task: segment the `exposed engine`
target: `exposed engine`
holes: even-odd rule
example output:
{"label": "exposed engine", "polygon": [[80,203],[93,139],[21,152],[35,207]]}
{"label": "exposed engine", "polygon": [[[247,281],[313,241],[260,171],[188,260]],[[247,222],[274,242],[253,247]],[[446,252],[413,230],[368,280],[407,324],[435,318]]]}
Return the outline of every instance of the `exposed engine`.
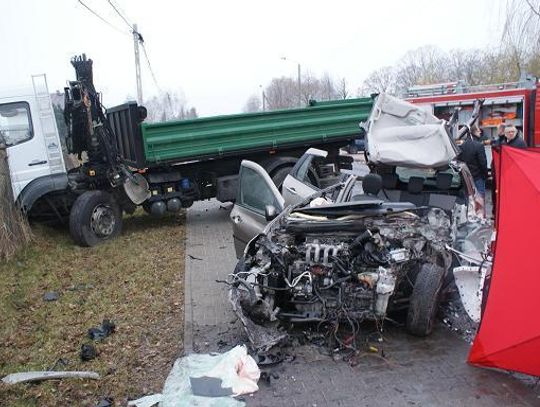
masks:
{"label": "exposed engine", "polygon": [[233,287],[231,298],[233,304],[255,323],[261,325],[271,321],[308,322],[339,324],[348,324],[354,332],[358,323],[365,319],[383,320],[389,310],[397,308],[406,302],[412,290],[415,275],[422,263],[447,263],[441,247],[449,238],[449,221],[443,211],[431,210],[428,216],[422,217],[410,212],[404,212],[392,215],[349,221],[326,220],[314,221],[291,217],[273,232],[261,237],[248,252],[249,254],[233,276]]}

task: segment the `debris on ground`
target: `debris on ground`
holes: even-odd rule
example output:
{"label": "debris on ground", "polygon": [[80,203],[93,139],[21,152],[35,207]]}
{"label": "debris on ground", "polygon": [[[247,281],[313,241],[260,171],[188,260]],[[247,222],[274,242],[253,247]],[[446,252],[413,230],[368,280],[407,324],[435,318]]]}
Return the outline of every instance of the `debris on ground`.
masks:
{"label": "debris on ground", "polygon": [[95,407],[112,407],[114,404],[114,399],[110,397],[106,397],[106,398],[101,399]]}
{"label": "debris on ground", "polygon": [[188,256],[190,259],[195,260],[201,261],[204,259],[191,255],[192,254],[188,254]]}
{"label": "debris on ground", "polygon": [[471,344],[473,341],[479,325],[470,318],[464,308],[463,304],[459,298],[451,299],[441,305],[439,309],[440,316],[444,325],[464,339],[467,343]]}
{"label": "debris on ground", "polygon": [[145,396],[136,400],[132,400],[127,403],[128,407],[132,406],[137,407],[152,407],[161,402],[163,398],[162,394],[155,394],[151,395]]}
{"label": "debris on ground", "polygon": [[43,298],[44,301],[49,302],[58,300],[59,296],[59,295],[57,292],[53,291],[49,292],[44,293]]}
{"label": "debris on ground", "polygon": [[97,327],[91,328],[88,331],[88,335],[90,339],[97,341],[102,340],[115,332],[116,326],[113,322],[107,319],[104,319],[101,325]]}
{"label": "debris on ground", "polygon": [[2,382],[8,384],[12,384],[28,382],[37,382],[47,380],[70,378],[80,378],[98,380],[100,377],[98,373],[86,371],[32,371],[30,372],[22,372],[10,374],[6,376],[2,379]]}
{"label": "debris on ground", "polygon": [[94,345],[92,344],[84,344],[81,346],[80,355],[80,359],[83,361],[88,361],[94,359],[97,355],[97,351]]}
{"label": "debris on ground", "polygon": [[[237,346],[228,352],[221,354],[191,354],[177,360],[166,381],[163,389],[161,407],[168,407],[177,406],[180,399],[186,405],[226,407],[244,406],[244,403],[233,397],[255,392],[259,389],[257,383],[260,377],[260,371],[254,359],[247,354],[246,346]],[[215,397],[204,397],[199,394],[216,395]]]}

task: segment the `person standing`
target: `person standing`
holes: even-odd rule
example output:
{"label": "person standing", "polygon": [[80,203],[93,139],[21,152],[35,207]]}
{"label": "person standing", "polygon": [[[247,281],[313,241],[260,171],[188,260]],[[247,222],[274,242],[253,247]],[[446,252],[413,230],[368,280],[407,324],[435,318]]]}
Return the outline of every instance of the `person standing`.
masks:
{"label": "person standing", "polygon": [[502,144],[517,148],[522,148],[524,149],[528,147],[522,137],[518,133],[518,129],[514,126],[506,126],[504,133],[504,139]]}
{"label": "person standing", "polygon": [[481,138],[481,129],[475,126],[471,129],[471,133],[467,138],[465,142],[460,146],[461,150],[459,157],[460,160],[466,163],[474,180],[475,186],[479,195],[483,200],[485,199],[486,181],[488,177],[488,173],[487,160],[484,145],[480,140]]}

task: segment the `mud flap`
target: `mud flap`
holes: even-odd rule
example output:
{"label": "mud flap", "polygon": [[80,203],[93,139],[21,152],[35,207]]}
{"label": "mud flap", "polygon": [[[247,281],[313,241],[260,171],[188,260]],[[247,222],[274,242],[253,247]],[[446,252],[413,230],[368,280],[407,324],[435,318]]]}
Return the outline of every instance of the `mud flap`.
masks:
{"label": "mud flap", "polygon": [[469,316],[474,322],[479,323],[481,318],[481,314],[483,291],[486,274],[489,267],[482,267],[481,269],[477,266],[461,266],[453,269],[454,276],[456,285],[458,289],[463,306]]}

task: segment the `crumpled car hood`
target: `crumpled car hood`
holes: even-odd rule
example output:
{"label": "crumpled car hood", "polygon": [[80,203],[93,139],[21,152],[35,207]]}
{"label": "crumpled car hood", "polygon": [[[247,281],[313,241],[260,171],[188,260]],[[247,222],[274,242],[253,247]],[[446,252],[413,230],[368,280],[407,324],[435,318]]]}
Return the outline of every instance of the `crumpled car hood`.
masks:
{"label": "crumpled car hood", "polygon": [[386,94],[382,92],[377,98],[369,118],[364,127],[366,131],[367,149],[368,160],[374,164],[380,164],[420,168],[434,168],[447,166],[458,155],[458,149],[446,130],[444,121],[437,118],[421,107]]}

